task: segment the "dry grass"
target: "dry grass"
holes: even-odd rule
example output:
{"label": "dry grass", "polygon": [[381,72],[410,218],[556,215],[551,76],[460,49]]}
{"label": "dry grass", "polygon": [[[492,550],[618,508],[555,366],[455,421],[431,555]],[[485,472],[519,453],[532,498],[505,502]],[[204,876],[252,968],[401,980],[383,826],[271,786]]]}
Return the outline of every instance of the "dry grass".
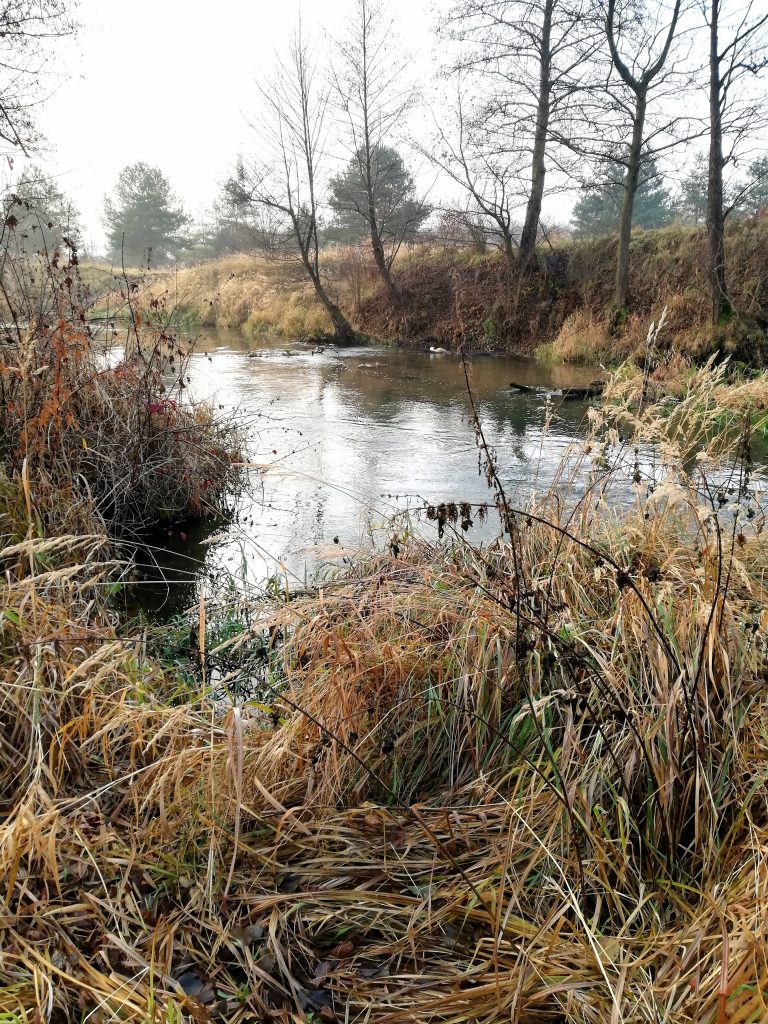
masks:
{"label": "dry grass", "polygon": [[[611,379],[603,412],[594,412],[589,452],[564,465],[559,488],[518,514],[496,494],[509,533],[493,550],[412,546],[394,556],[379,556],[315,594],[281,606],[246,608],[248,626],[210,651],[212,609],[202,601],[189,637],[192,687],[149,657],[144,636],[119,639],[98,595],[115,570],[103,561],[98,537],[43,539],[36,535],[33,494],[5,482],[3,533],[0,861],[7,905],[0,922],[0,1004],[11,1019],[325,1020],[716,1024],[768,1021],[765,925],[768,908],[768,759],[766,534],[745,443],[749,416],[722,426],[723,397],[734,394],[735,417],[747,392],[725,390],[725,368],[691,373],[671,414],[662,377],[624,371]],[[637,500],[627,508],[612,507],[609,487],[639,475]],[[449,506],[431,511],[449,530],[468,510]],[[230,666],[214,686],[234,699],[212,699],[211,665]],[[749,383],[749,403],[764,403],[767,384]],[[657,447],[650,463],[634,454],[649,440]]]}
{"label": "dry grass", "polygon": [[[252,255],[223,257],[213,262],[182,269],[150,284],[149,291],[155,297],[161,297],[168,307],[177,309],[190,324],[241,329],[246,335],[277,334],[287,337],[310,337],[328,332],[332,327],[325,311],[318,301],[299,262],[287,260],[274,260]],[[352,313],[363,297],[372,291],[376,280],[371,260],[359,249],[352,247],[330,247],[323,251],[322,266],[330,292]]]}
{"label": "dry grass", "polygon": [[[27,233],[13,227],[17,219],[9,215],[0,226],[0,291],[4,325],[0,333],[0,468],[11,478],[22,476],[32,483],[42,529],[51,534],[92,533],[96,525],[119,537],[165,521],[218,511],[235,479],[233,467],[238,441],[233,427],[213,418],[212,409],[192,402],[186,393],[189,348],[169,326],[169,314],[158,300],[141,311],[135,303],[141,284],[132,271],[118,276],[91,263],[81,264],[75,244],[65,237],[49,250],[31,251]],[[119,326],[123,329],[118,352],[106,351],[103,339],[117,336]],[[102,317],[94,322],[94,302],[100,297],[103,303]]]}
{"label": "dry grass", "polygon": [[45,520],[49,529],[65,533],[76,525],[79,515],[98,515],[115,535],[176,518],[203,515],[217,508],[234,479],[232,464],[237,444],[233,429],[213,420],[212,411],[205,405],[194,405],[184,397],[184,380],[187,352],[173,335],[144,329],[131,333],[131,349],[114,365],[109,364],[83,324],[62,318],[53,327],[37,324],[20,329],[0,346],[0,459],[9,475],[27,470],[42,508],[44,491],[69,493],[67,520],[53,519],[50,504]]}
{"label": "dry grass", "polygon": [[[736,316],[717,329],[711,326],[706,272],[706,240],[702,229],[674,227],[634,233],[631,273],[632,310],[616,311],[613,301],[616,238],[561,242],[540,252],[540,272],[523,285],[497,250],[480,255],[469,249],[420,244],[398,254],[394,269],[403,304],[395,310],[381,288],[367,247],[327,246],[320,255],[328,288],[358,330],[379,339],[419,345],[429,342],[476,351],[503,351],[529,355],[541,347],[549,360],[617,365],[629,356],[643,357],[647,322],[666,310],[669,329],[678,347],[690,357],[703,362],[715,349],[758,366],[768,362],[764,325],[768,316],[768,277],[764,272],[768,251],[768,219],[739,220],[728,227],[727,276]],[[275,334],[291,337],[313,337],[328,331],[330,324],[297,262],[242,254],[170,272],[154,271],[142,278],[142,293],[148,300],[159,299],[186,327],[232,327],[248,335]],[[101,292],[100,310],[121,302],[114,276],[89,265],[82,273],[94,295]]]}

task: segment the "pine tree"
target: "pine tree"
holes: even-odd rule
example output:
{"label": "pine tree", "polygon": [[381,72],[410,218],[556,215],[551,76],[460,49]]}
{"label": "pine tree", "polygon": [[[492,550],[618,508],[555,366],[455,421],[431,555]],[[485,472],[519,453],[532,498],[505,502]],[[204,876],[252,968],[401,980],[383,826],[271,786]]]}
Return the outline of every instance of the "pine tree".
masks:
{"label": "pine tree", "polygon": [[705,223],[707,206],[708,170],[708,163],[706,157],[700,153],[696,158],[692,169],[681,181],[677,204],[680,217],[683,223],[697,226]]}
{"label": "pine tree", "polygon": [[740,189],[741,199],[738,204],[739,212],[748,215],[754,215],[768,208],[768,156],[764,155],[750,162],[747,180]]}
{"label": "pine tree", "polygon": [[107,232],[109,252],[112,260],[129,265],[162,265],[173,261],[185,242],[180,231],[189,221],[167,179],[159,169],[138,161],[124,168],[117,180],[114,200],[105,196],[104,223]]}
{"label": "pine tree", "polygon": [[[596,237],[613,233],[618,230],[624,198],[624,167],[616,162],[609,162],[600,182],[584,186],[583,194],[576,204],[572,216],[573,233],[578,237]],[[633,226],[647,229],[661,227],[670,223],[674,216],[674,208],[669,191],[663,183],[663,179],[654,160],[646,159],[642,165],[633,211]]]}
{"label": "pine tree", "polygon": [[[397,151],[391,147],[379,146],[372,151],[371,179],[374,184],[374,216],[385,250],[415,237],[419,228],[429,214],[430,209],[416,198],[414,180]],[[334,222],[328,236],[344,242],[359,242],[371,236],[371,213],[369,207],[369,195],[363,172],[365,164],[363,151],[352,157],[340,174],[331,179],[329,204],[334,214]]]}

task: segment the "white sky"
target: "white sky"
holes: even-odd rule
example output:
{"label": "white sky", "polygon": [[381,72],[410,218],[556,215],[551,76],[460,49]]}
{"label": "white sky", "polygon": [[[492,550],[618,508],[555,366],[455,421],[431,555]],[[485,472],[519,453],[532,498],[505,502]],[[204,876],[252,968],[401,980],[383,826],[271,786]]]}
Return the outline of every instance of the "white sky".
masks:
{"label": "white sky", "polygon": [[[324,32],[339,33],[352,0],[218,0],[212,3],[181,0],[81,0],[76,13],[82,27],[77,37],[56,43],[55,73],[42,85],[38,121],[49,142],[47,155],[34,159],[48,170],[81,211],[88,241],[99,250],[103,242],[101,215],[104,194],[110,192],[122,167],[139,159],[158,167],[166,174],[190,213],[195,215],[215,199],[239,152],[254,152],[258,146],[247,120],[252,120],[256,102],[255,80],[272,65],[275,51],[287,40],[301,13],[304,29],[312,31],[321,43]],[[391,5],[405,44],[417,56],[427,78],[434,39],[430,30],[433,0],[396,0]],[[14,173],[18,175],[25,161],[15,159]],[[8,171],[4,166],[0,182],[9,183]]]}

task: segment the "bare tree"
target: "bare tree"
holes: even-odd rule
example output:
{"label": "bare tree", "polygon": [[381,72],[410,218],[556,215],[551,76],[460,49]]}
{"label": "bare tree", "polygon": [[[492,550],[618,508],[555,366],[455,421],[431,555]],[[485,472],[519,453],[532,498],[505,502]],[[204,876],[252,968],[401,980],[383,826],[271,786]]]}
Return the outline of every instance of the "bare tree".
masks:
{"label": "bare tree", "polygon": [[728,18],[728,0],[698,0],[709,32],[709,148],[706,220],[708,239],[708,270],[711,288],[713,324],[717,324],[730,315],[731,307],[728,295],[725,268],[725,219],[730,210],[726,209],[724,195],[724,169],[743,153],[744,145],[768,126],[765,98],[749,95],[748,82],[768,66],[768,13],[754,17],[755,4],[751,1]]}
{"label": "bare tree", "polygon": [[[605,27],[612,63],[629,95],[627,101],[617,95],[616,107],[628,114],[631,127],[631,139],[626,149],[623,205],[621,213],[615,287],[615,301],[621,308],[629,303],[630,245],[634,206],[643,160],[654,155],[653,139],[670,132],[677,119],[666,119],[663,126],[655,125],[650,133],[645,132],[649,98],[653,89],[668,81],[677,70],[674,62],[668,63],[681,13],[682,0],[672,0],[665,25],[659,13],[666,13],[664,0],[656,4],[655,13],[649,12],[647,3],[633,0],[607,0]],[[628,49],[629,56],[622,56],[621,49]]]}
{"label": "bare tree", "polygon": [[260,87],[263,115],[258,126],[260,141],[271,149],[271,159],[248,167],[241,163],[236,177],[229,182],[228,191],[233,201],[239,205],[248,204],[265,211],[270,227],[268,252],[272,257],[299,260],[312,284],[316,295],[328,314],[333,326],[334,340],[340,344],[354,343],[356,334],[336,302],[330,297],[321,272],[319,253],[319,210],[320,160],[324,148],[329,95],[327,87],[317,85],[317,67],[312,51],[303,39],[299,24],[285,57],[279,61],[269,82]]}
{"label": "bare tree", "polygon": [[526,197],[523,179],[526,170],[521,153],[499,154],[489,137],[481,118],[466,117],[461,78],[457,82],[457,96],[452,127],[447,127],[444,121],[433,115],[438,138],[429,144],[415,144],[419,152],[428,159],[465,192],[470,204],[470,210],[453,210],[453,214],[468,212],[482,223],[488,236],[495,241],[504,253],[511,270],[516,267],[520,232],[516,229],[515,212],[524,210]]}
{"label": "bare tree", "polygon": [[361,187],[361,196],[356,209],[367,225],[375,264],[393,305],[400,305],[400,296],[392,277],[392,265],[402,240],[400,232],[392,232],[391,226],[397,222],[401,206],[411,198],[404,189],[401,199],[393,203],[391,194],[385,197],[391,175],[387,161],[380,158],[403,128],[403,123],[415,100],[414,88],[408,84],[407,61],[393,46],[393,22],[381,0],[355,0],[354,11],[348,23],[346,36],[337,43],[333,76],[337,105],[346,124],[350,160]]}
{"label": "bare tree", "polygon": [[43,77],[49,57],[50,40],[74,33],[76,25],[70,13],[76,0],[5,0],[0,7],[0,139],[27,155],[40,144],[40,136],[35,117],[35,108],[42,100]]}
{"label": "bare tree", "polygon": [[470,48],[456,63],[456,70],[479,74],[491,88],[482,120],[490,143],[516,167],[520,154],[527,160],[529,178],[524,218],[519,243],[519,260],[524,273],[535,254],[549,164],[559,169],[571,144],[573,120],[579,120],[582,102],[592,89],[595,67],[593,59],[600,42],[588,0],[461,0],[448,15],[447,26],[452,37]]}

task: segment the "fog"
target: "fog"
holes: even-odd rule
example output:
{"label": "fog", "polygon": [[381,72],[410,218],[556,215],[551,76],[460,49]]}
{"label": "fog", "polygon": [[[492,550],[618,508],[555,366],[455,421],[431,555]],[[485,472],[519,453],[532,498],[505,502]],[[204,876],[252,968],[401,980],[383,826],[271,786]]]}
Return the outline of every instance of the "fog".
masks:
{"label": "fog", "polygon": [[[193,216],[214,199],[239,152],[255,150],[255,136],[248,123],[254,121],[255,81],[273,62],[275,50],[282,46],[300,17],[304,28],[313,32],[320,43],[340,27],[349,8],[348,0],[326,0],[320,5],[291,0],[275,3],[224,0],[214,5],[191,4],[182,0],[135,0],[130,5],[101,0],[80,0],[76,13],[82,28],[75,38],[59,40],[52,46],[52,57],[40,83],[38,121],[49,143],[44,153],[34,158],[75,202],[81,212],[89,249],[101,250],[105,241],[101,221],[102,200],[124,165],[141,159],[162,169]],[[433,0],[397,1],[391,5],[405,40],[418,57],[418,71],[428,77],[435,41],[431,31]],[[3,160],[2,183],[9,186],[27,161],[14,154],[12,171]]]}

